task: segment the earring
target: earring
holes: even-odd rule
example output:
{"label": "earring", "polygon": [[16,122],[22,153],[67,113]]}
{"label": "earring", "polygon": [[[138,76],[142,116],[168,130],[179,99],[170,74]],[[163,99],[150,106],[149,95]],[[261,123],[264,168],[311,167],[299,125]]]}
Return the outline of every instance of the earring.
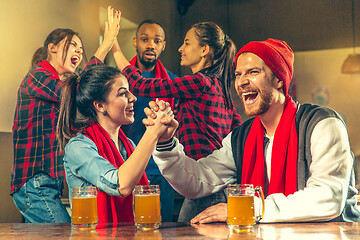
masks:
{"label": "earring", "polygon": [[107,111],[105,110],[103,113],[104,117],[105,116],[107,115]]}

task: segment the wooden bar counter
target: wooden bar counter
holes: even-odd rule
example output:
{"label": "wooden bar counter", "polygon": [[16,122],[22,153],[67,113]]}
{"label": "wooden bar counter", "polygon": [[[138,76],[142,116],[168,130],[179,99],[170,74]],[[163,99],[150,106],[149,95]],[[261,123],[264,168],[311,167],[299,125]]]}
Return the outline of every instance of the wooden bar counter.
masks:
{"label": "wooden bar counter", "polygon": [[253,232],[249,233],[243,233],[231,234],[225,223],[219,223],[195,225],[191,225],[188,223],[163,223],[158,231],[144,232],[136,231],[134,225],[130,223],[122,223],[115,226],[110,225],[100,226],[95,230],[91,231],[77,230],[73,230],[70,224],[40,224],[18,223],[0,223],[0,239],[14,240],[31,239],[47,240],[68,239],[115,239],[157,240],[164,239],[235,239],[258,240],[258,239],[271,240],[285,239],[294,240],[301,239],[310,240],[314,239],[337,240],[341,239],[346,240],[360,239],[360,223],[341,223],[333,222],[331,223],[305,223],[283,224],[260,224],[256,225]]}

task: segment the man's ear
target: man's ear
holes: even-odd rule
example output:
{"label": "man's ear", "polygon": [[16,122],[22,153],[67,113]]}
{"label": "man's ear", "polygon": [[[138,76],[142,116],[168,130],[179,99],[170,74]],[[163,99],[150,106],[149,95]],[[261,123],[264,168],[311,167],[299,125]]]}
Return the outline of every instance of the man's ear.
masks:
{"label": "man's ear", "polygon": [[136,38],[136,37],[134,37],[133,40],[133,45],[136,50],[137,43]]}
{"label": "man's ear", "polygon": [[166,47],[166,41],[164,40],[163,48],[162,51],[164,51]]}
{"label": "man's ear", "polygon": [[281,80],[277,78],[276,77],[277,83],[276,82],[277,89],[279,89],[280,91],[280,89],[284,90],[284,82]]}
{"label": "man's ear", "polygon": [[106,108],[103,102],[94,101],[93,104],[97,112],[98,112],[103,114],[106,110]]}

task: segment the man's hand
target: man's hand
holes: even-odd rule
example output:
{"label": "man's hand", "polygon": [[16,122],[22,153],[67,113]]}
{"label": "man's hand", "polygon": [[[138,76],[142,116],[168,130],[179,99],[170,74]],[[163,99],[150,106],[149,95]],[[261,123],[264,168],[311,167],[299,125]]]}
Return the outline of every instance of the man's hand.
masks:
{"label": "man's hand", "polygon": [[227,218],[227,203],[219,203],[219,204],[212,206],[206,209],[202,212],[200,213],[191,220],[190,223],[194,224],[195,223],[202,223],[221,222],[226,222]]}

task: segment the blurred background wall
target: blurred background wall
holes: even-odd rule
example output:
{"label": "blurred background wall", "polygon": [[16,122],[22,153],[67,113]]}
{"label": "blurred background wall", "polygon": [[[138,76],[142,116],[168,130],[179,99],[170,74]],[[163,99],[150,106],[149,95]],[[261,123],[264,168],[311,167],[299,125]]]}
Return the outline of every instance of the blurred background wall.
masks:
{"label": "blurred background wall", "polygon": [[[190,71],[179,66],[180,57],[177,51],[182,42],[186,32],[192,24],[202,21],[213,21],[220,25],[234,41],[238,48],[250,41],[271,38],[285,40],[295,51],[294,93],[299,102],[309,102],[328,106],[341,113],[347,123],[351,146],[356,155],[360,155],[360,131],[356,123],[360,117],[360,98],[358,92],[360,88],[360,74],[341,74],[341,66],[348,54],[360,51],[358,48],[360,40],[360,1],[355,0],[354,9],[354,26],[352,22],[352,0],[194,0],[35,0],[9,0],[1,2],[0,15],[0,28],[1,32],[0,45],[0,100],[1,104],[0,123],[0,222],[21,222],[21,217],[9,196],[10,182],[10,174],[13,155],[11,133],[17,90],[22,79],[29,69],[31,58],[35,50],[40,47],[48,34],[55,28],[70,28],[80,33],[89,59],[97,48],[102,34],[103,22],[106,18],[106,6],[110,5],[122,11],[121,29],[118,38],[128,58],[132,58],[135,53],[131,42],[137,26],[142,20],[150,18],[158,20],[165,28],[167,44],[161,59],[166,67],[175,74],[184,75]],[[248,118],[242,113],[237,96],[233,91],[233,97],[244,120]],[[107,61],[112,64],[111,54]]]}

